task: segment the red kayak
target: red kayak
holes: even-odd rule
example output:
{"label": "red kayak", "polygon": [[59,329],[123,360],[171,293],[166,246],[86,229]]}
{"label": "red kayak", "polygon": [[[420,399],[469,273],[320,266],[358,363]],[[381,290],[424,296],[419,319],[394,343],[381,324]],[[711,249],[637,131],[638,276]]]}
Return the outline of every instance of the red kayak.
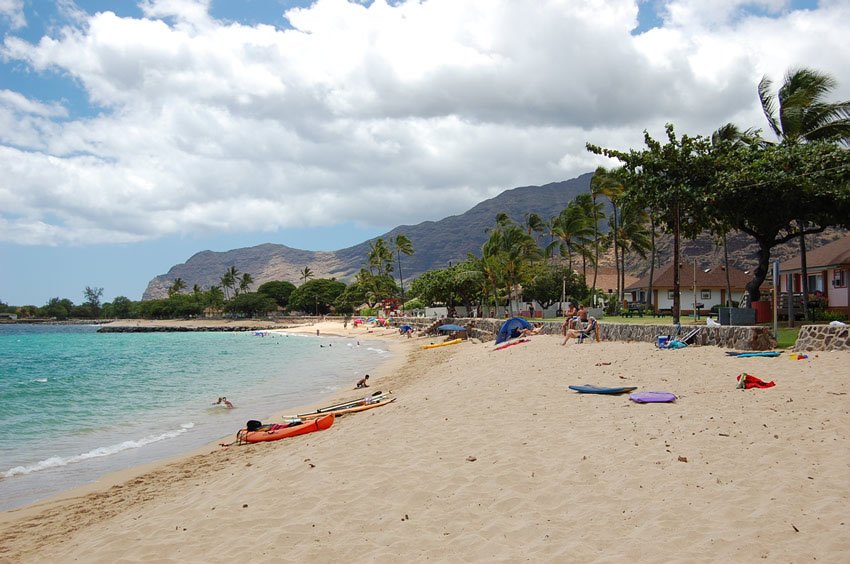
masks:
{"label": "red kayak", "polygon": [[269,441],[273,441],[326,429],[332,426],[334,421],[335,415],[332,413],[316,419],[290,425],[284,424],[276,424],[265,426],[255,431],[249,431],[245,429],[240,430],[237,434],[237,441],[240,443],[255,443]]}

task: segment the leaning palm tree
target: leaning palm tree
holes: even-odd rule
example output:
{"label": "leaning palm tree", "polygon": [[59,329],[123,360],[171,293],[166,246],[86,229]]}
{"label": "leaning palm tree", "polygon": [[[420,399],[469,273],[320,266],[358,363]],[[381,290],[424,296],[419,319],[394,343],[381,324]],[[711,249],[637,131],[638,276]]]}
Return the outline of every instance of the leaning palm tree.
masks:
{"label": "leaning palm tree", "polygon": [[[535,237],[535,240],[539,241],[540,234],[544,233],[546,227],[546,223],[540,215],[532,212],[525,215],[525,225],[528,235]],[[538,235],[533,235],[534,232]]]}
{"label": "leaning palm tree", "polygon": [[401,294],[402,312],[404,307],[404,283],[401,266],[400,257],[402,253],[410,257],[414,252],[413,246],[408,237],[403,234],[398,234],[393,241],[393,244],[397,260],[400,283]]}
{"label": "leaning palm tree", "polygon": [[[837,142],[846,145],[850,145],[850,101],[836,102],[832,103],[825,101],[825,97],[837,86],[836,80],[827,74],[808,68],[790,69],[774,97],[772,93],[773,83],[766,75],[758,84],[758,93],[761,105],[770,127],[781,143],[797,143],[813,141]],[[806,218],[801,217],[797,221],[800,237],[803,302],[804,316],[808,309],[808,289],[805,235]]]}

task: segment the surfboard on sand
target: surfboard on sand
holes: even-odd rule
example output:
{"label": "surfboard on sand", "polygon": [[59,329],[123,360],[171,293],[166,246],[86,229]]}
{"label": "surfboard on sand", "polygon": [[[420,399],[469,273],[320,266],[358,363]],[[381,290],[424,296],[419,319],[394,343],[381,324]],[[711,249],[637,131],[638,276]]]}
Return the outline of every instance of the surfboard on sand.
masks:
{"label": "surfboard on sand", "polygon": [[630,394],[630,399],[637,403],[664,403],[676,401],[677,396],[671,392],[661,391],[646,391],[644,392],[638,392]]}
{"label": "surfboard on sand", "polygon": [[725,353],[729,356],[732,356],[736,358],[759,357],[776,357],[780,356],[781,352],[771,351],[764,351],[760,352],[747,352],[741,353],[733,352],[729,352]]}
{"label": "surfboard on sand", "polygon": [[592,385],[570,385],[568,388],[577,392],[582,393],[607,394],[618,394],[631,392],[637,389],[637,387],[603,387]]}

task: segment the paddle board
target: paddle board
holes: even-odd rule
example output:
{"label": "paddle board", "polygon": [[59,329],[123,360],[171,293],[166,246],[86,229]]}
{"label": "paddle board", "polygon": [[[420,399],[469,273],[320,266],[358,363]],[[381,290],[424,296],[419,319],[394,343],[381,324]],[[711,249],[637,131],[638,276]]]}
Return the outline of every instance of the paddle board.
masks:
{"label": "paddle board", "polygon": [[662,391],[646,391],[631,393],[629,399],[637,403],[662,403],[675,401],[677,398],[673,393]]}
{"label": "paddle board", "polygon": [[453,340],[448,341],[441,343],[425,345],[422,346],[423,349],[429,349],[436,348],[444,346],[453,345],[461,343],[463,339],[458,338]]}
{"label": "paddle board", "polygon": [[605,394],[617,394],[631,392],[637,389],[637,387],[603,387],[592,385],[570,385],[568,388],[577,392],[582,393]]}

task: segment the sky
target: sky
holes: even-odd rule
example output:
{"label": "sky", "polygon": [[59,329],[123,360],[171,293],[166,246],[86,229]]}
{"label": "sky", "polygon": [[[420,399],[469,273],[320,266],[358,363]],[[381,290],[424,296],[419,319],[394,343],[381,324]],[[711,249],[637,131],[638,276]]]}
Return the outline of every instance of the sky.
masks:
{"label": "sky", "polygon": [[138,300],[150,279],[203,250],[222,251],[271,242],[308,250],[335,250],[353,245],[394,228],[458,214],[508,188],[566,180],[612,162],[586,152],[585,142],[618,149],[641,148],[644,129],[659,137],[668,121],[681,133],[708,134],[727,122],[768,130],[757,99],[757,82],[767,74],[778,84],[789,69],[804,66],[827,72],[840,81],[833,99],[850,100],[850,0],[48,0],[0,0],[0,301],[15,305],[43,305],[54,296],[82,303],[84,287],[103,287],[105,302],[121,295]]}

